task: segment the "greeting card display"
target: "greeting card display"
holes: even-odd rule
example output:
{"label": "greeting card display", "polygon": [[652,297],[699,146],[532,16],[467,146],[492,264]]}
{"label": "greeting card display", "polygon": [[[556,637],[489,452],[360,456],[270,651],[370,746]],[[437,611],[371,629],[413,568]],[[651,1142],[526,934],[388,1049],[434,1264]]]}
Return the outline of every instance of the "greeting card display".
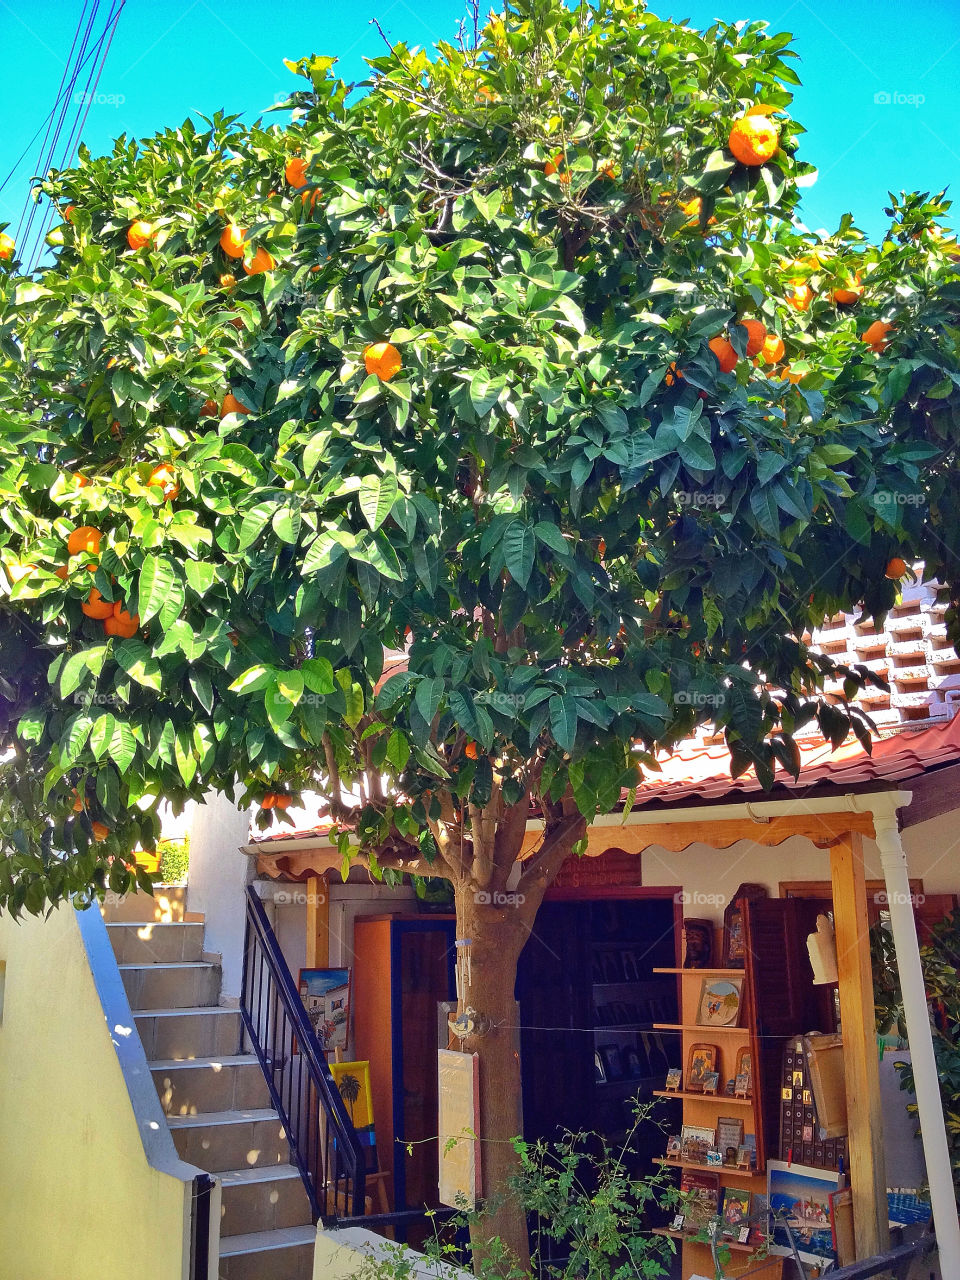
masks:
{"label": "greeting card display", "polygon": [[702,1230],[719,1212],[720,1195],[719,1175],[713,1172],[696,1170],[684,1170],[681,1177],[680,1192],[685,1198],[683,1217],[683,1229],[694,1232]]}

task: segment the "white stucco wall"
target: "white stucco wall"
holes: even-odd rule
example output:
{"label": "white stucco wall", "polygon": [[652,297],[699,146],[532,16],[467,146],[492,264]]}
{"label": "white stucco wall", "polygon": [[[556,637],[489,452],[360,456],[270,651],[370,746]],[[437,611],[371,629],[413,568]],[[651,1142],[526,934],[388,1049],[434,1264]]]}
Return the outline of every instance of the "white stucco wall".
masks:
{"label": "white stucco wall", "polygon": [[191,826],[190,861],[187,895],[187,911],[203,913],[205,920],[204,952],[220,954],[222,966],[221,1003],[233,1005],[238,1002],[241,989],[243,947],[245,923],[245,889],[253,875],[253,860],[239,851],[248,838],[249,812],[240,810],[227,798],[218,795],[195,807]]}

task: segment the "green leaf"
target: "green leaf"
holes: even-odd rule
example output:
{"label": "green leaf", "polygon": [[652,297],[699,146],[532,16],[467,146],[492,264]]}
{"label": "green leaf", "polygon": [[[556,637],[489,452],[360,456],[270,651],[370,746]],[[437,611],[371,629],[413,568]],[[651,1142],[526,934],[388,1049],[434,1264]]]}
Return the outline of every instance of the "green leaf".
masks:
{"label": "green leaf", "polygon": [[125,673],[140,684],[158,692],[162,691],[162,666],[143,642],[134,638],[121,640],[116,646],[114,656],[118,664]]}
{"label": "green leaf", "polygon": [[121,774],[125,774],[132,764],[136,756],[137,746],[131,727],[128,723],[121,721],[117,722],[109,741],[109,754],[117,766]]}
{"label": "green leaf", "polygon": [[507,569],[521,588],[526,589],[533,569],[535,546],[535,533],[531,527],[515,520],[508,526],[503,538],[504,558]]}
{"label": "green leaf", "polygon": [[571,553],[571,548],[564,537],[560,529],[554,524],[547,522],[538,522],[534,527],[534,534],[537,539],[557,554],[563,557],[569,557]]}
{"label": "green leaf", "polygon": [[340,669],[335,674],[336,681],[345,696],[346,708],[343,717],[345,723],[352,729],[356,728],[364,712],[364,698],[363,691],[360,685],[352,680],[351,674],[348,670]]}
{"label": "green leaf", "polygon": [[361,510],[370,529],[374,531],[380,527],[388,517],[398,496],[399,488],[396,476],[391,473],[387,473],[381,476],[373,475],[364,477],[358,494],[358,499]]}
{"label": "green leaf", "polygon": [[147,555],[140,570],[138,589],[138,607],[141,623],[146,623],[159,612],[173,589],[177,578],[176,569],[172,561],[158,555]]}
{"label": "green leaf", "polygon": [[238,538],[238,549],[243,550],[252,545],[256,540],[277,509],[275,501],[261,501],[245,513],[241,522]]}
{"label": "green leaf", "polygon": [[300,670],[306,686],[311,692],[320,695],[327,695],[333,693],[335,686],[334,676],[332,664],[325,658],[320,656],[303,661]]}
{"label": "green leaf", "polygon": [[100,760],[111,744],[117,725],[115,718],[111,713],[104,713],[97,717],[92,726],[89,737],[89,746],[95,758]]}
{"label": "green leaf", "polygon": [[296,544],[299,538],[302,521],[300,507],[289,505],[276,510],[272,518],[272,529],[283,542],[290,544]]}
{"label": "green leaf", "polygon": [[106,644],[99,644],[87,648],[69,657],[63,667],[59,681],[60,695],[65,698],[78,688],[85,673],[99,674],[102,669],[106,651]]}
{"label": "green leaf", "polygon": [[216,580],[217,576],[217,567],[214,563],[187,559],[184,564],[184,569],[187,581],[192,590],[198,595],[202,596],[207,592]]}
{"label": "green leaf", "polygon": [[444,692],[445,686],[444,680],[438,677],[428,678],[421,680],[417,687],[414,697],[414,704],[425,722],[429,725],[433,720]]}
{"label": "green leaf", "polygon": [[567,753],[572,753],[575,745],[578,716],[575,698],[568,695],[555,695],[550,698],[548,706],[551,732],[558,746]]}
{"label": "green leaf", "polygon": [[262,664],[256,664],[247,669],[228,686],[230,692],[249,693],[266,688],[275,674],[273,668]]}

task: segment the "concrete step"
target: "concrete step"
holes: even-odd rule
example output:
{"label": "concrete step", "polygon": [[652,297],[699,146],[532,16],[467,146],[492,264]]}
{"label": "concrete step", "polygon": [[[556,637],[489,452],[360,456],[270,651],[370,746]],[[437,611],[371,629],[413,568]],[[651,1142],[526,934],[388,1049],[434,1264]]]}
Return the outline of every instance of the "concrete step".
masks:
{"label": "concrete step", "polygon": [[189,1059],[226,1054],[236,1054],[240,1046],[242,1026],[239,1009],[222,1007],[208,1008],[199,1007],[187,1009],[159,1009],[137,1014],[135,1020],[147,1058],[153,1060]]}
{"label": "concrete step", "polygon": [[221,1239],[238,1234],[268,1231],[311,1224],[312,1216],[309,1202],[297,1168],[290,1164],[232,1170],[221,1172],[222,1191]]}
{"label": "concrete step", "polygon": [[250,1233],[221,1238],[219,1272],[220,1280],[312,1280],[316,1228],[312,1224],[271,1231]]}
{"label": "concrete step", "polygon": [[108,892],[101,907],[102,915],[107,922],[171,922],[183,920],[186,914],[186,888],[176,887],[157,888],[152,895],[141,891],[124,895]]}
{"label": "concrete step", "polygon": [[205,927],[202,923],[176,923],[153,922],[129,923],[107,922],[107,930],[118,963],[145,964],[163,962],[200,961]]}
{"label": "concrete step", "polygon": [[262,1168],[288,1163],[289,1151],[285,1133],[278,1114],[268,1107],[264,1108],[238,1109],[168,1117],[168,1123],[176,1149],[183,1160],[211,1173],[218,1173],[245,1168]]}
{"label": "concrete step", "polygon": [[265,1107],[269,1105],[269,1094],[258,1060],[252,1055],[222,1055],[185,1060],[174,1059],[149,1063],[164,1112],[168,1115],[186,1115],[206,1112]]}
{"label": "concrete step", "polygon": [[221,976],[219,966],[202,962],[161,962],[153,964],[120,963],[119,968],[131,1007],[136,1012],[159,1009],[218,1006]]}

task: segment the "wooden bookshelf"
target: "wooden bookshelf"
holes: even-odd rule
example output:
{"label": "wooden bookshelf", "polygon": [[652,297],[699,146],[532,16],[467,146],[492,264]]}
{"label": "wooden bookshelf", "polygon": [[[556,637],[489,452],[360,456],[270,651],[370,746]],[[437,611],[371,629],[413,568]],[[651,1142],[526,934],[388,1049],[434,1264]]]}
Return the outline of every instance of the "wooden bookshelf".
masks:
{"label": "wooden bookshelf", "polygon": [[766,1173],[752,1169],[748,1170],[729,1165],[712,1166],[699,1162],[678,1160],[664,1156],[655,1159],[652,1163],[661,1164],[672,1168],[700,1170],[733,1176],[745,1180],[762,1180],[765,1186],[766,1180]]}
{"label": "wooden bookshelf", "polygon": [[[665,1236],[684,1241],[685,1245],[695,1244],[707,1251],[709,1256],[709,1245],[704,1242],[692,1240],[690,1234],[668,1228],[661,1227],[653,1229],[653,1234]],[[733,1252],[754,1253],[763,1246],[760,1245],[746,1245],[723,1236],[718,1242],[719,1246],[728,1248]]]}
{"label": "wooden bookshelf", "polygon": [[732,1106],[741,1106],[752,1107],[754,1103],[754,1098],[736,1097],[724,1094],[706,1094],[699,1092],[675,1091],[661,1089],[653,1091],[654,1096],[668,1098],[694,1100],[726,1104]]}

